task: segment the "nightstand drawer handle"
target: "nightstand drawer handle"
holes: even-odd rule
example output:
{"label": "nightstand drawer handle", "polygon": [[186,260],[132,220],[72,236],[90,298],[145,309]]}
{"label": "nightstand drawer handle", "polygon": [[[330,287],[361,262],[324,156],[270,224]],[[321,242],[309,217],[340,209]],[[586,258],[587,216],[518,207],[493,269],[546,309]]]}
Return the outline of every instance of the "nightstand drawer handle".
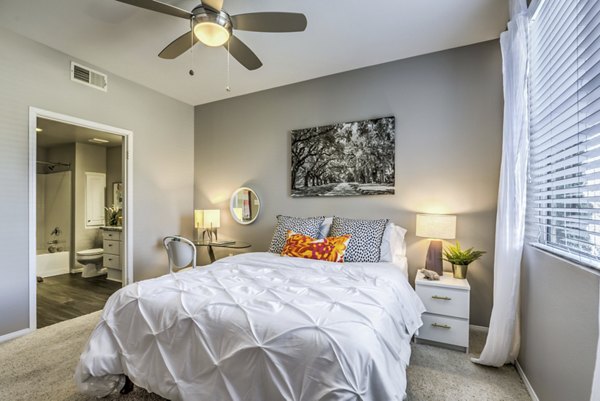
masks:
{"label": "nightstand drawer handle", "polygon": [[432,296],[433,299],[442,300],[451,300],[452,298],[444,296],[441,296],[436,295]]}
{"label": "nightstand drawer handle", "polygon": [[434,327],[446,329],[450,329],[451,327],[451,326],[443,324],[434,323],[430,324]]}

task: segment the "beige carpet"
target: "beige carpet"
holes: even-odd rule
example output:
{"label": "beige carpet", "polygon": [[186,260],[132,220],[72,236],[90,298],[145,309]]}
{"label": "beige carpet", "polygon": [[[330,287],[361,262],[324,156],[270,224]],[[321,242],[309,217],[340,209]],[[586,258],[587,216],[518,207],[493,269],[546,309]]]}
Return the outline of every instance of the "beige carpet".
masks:
{"label": "beige carpet", "polygon": [[[77,392],[72,379],[75,366],[86,340],[98,319],[100,311],[91,314],[43,328],[32,334],[0,345],[0,401],[33,400],[38,401],[92,401],[96,398],[83,396]],[[486,401],[531,400],[514,367],[508,366],[498,369],[478,366],[470,362],[466,354],[436,347],[419,344],[413,346],[413,354],[408,372],[408,401],[464,401],[469,400]],[[137,388],[133,392],[125,396],[115,396],[104,399],[108,400],[130,401],[134,400],[163,401],[161,397],[148,393],[144,390]],[[483,333],[472,332],[472,349],[477,352],[481,350],[484,339]]]}
{"label": "beige carpet", "polygon": [[407,373],[408,379],[408,401],[508,401],[512,400],[525,401],[532,401],[522,381],[515,368],[511,365],[506,365],[500,368],[485,367],[470,362],[470,357],[478,356],[485,344],[486,334],[480,331],[470,330],[470,355],[452,350],[421,344],[413,345],[411,360]]}

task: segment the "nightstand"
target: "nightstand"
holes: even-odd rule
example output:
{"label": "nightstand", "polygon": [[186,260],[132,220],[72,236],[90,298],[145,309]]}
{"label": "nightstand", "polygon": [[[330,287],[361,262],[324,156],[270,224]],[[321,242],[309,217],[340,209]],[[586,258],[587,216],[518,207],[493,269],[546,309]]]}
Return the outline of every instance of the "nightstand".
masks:
{"label": "nightstand", "polygon": [[437,281],[428,280],[423,277],[422,273],[418,272],[415,281],[416,292],[426,307],[426,311],[422,316],[423,324],[414,340],[424,340],[463,348],[468,353],[469,336],[470,285],[466,279],[454,279],[451,273],[446,273]]}

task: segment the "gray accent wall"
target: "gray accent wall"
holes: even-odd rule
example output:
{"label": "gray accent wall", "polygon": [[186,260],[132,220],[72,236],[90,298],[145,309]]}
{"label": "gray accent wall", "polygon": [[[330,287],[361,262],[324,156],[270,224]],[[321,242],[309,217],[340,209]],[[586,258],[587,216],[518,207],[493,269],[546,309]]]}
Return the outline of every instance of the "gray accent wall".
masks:
{"label": "gray accent wall", "polygon": [[122,171],[122,156],[123,146],[107,147],[106,154],[107,176],[107,206],[110,207],[114,205],[115,201],[113,195],[113,184],[116,183],[123,182]]}
{"label": "gray accent wall", "polygon": [[134,131],[133,200],[133,233],[134,279],[139,280],[167,273],[166,256],[161,244],[162,237],[171,234],[191,235],[193,198],[194,118],[192,107],[109,73],[109,87],[107,93],[72,82],[69,76],[71,57],[4,29],[0,29],[0,179],[3,187],[0,201],[0,336],[29,327],[28,220],[28,143],[29,107],[36,107]]}
{"label": "gray accent wall", "polygon": [[[478,44],[348,72],[199,106],[195,110],[195,208],[220,208],[222,212],[220,236],[251,242],[254,251],[265,251],[268,247],[278,213],[299,216],[330,215],[371,218],[387,217],[408,229],[407,241],[411,280],[424,262],[429,240],[415,237],[415,215],[420,212],[458,214],[457,238],[465,246],[473,246],[488,252],[483,259],[470,267],[469,278],[472,289],[471,308],[471,324],[488,326],[492,302],[494,238],[502,131],[502,77],[500,52],[498,40]],[[392,115],[396,117],[396,195],[337,198],[290,198],[290,130],[338,122],[352,121]],[[243,226],[235,223],[227,211],[230,194],[239,186],[249,186],[256,190],[262,201],[261,215],[253,225]],[[205,252],[201,249],[200,262],[207,263]],[[235,92],[235,75],[231,83]]]}
{"label": "gray accent wall", "polygon": [[74,193],[74,205],[75,209],[74,218],[74,247],[71,255],[73,269],[81,269],[85,266],[77,262],[76,252],[88,249],[98,248],[102,248],[102,239],[100,229],[86,226],[86,173],[100,173],[106,176],[107,168],[107,148],[103,146],[84,143],[75,143],[75,162],[73,171],[75,176],[73,189]]}
{"label": "gray accent wall", "polygon": [[521,292],[521,326],[522,340],[520,353],[518,360],[539,399],[543,401],[588,401],[590,398],[598,337],[598,323],[599,277],[569,262],[526,244],[523,257]]}

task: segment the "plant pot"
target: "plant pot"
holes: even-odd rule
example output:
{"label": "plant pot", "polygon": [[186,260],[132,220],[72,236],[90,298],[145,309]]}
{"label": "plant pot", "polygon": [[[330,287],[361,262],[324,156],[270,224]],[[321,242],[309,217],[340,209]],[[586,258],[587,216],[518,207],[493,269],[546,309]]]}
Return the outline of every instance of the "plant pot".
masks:
{"label": "plant pot", "polygon": [[466,279],[467,275],[467,273],[468,265],[464,265],[452,264],[453,276],[454,278],[459,279]]}

